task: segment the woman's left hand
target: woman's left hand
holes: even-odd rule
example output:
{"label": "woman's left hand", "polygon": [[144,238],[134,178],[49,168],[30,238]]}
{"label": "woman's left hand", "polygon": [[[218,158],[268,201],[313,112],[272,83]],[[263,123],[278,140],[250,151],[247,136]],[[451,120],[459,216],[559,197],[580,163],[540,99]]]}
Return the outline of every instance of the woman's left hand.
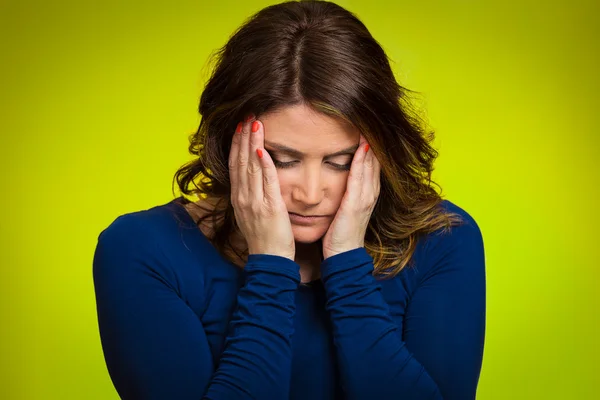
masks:
{"label": "woman's left hand", "polygon": [[369,221],[380,192],[380,164],[367,143],[365,138],[361,135],[358,149],[355,153],[352,161],[347,183],[346,191],[334,219],[322,240],[324,260],[337,254],[364,246],[364,239]]}

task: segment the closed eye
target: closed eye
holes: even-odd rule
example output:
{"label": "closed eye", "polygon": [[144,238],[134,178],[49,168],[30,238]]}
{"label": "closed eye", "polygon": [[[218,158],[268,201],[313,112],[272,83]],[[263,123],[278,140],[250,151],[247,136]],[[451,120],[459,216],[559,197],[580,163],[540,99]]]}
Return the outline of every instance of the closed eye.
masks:
{"label": "closed eye", "polygon": [[351,164],[343,164],[329,163],[331,166],[339,170],[345,171],[349,171],[351,166]]}
{"label": "closed eye", "polygon": [[[300,161],[298,161],[282,162],[272,157],[275,167],[281,169],[290,168],[292,167]],[[330,165],[335,169],[337,170],[344,171],[349,171],[351,166],[351,164],[335,164],[337,163],[326,162]]]}
{"label": "closed eye", "polygon": [[273,161],[276,168],[289,168],[293,166],[298,161],[285,162],[281,162],[273,158]]}

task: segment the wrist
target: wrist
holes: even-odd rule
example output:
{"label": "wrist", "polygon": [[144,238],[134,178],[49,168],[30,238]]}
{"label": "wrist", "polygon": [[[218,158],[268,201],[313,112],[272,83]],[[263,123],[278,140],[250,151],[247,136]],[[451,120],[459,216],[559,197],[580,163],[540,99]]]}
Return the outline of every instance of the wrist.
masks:
{"label": "wrist", "polygon": [[295,261],[295,253],[285,252],[275,250],[263,249],[258,248],[256,249],[249,249],[248,255],[271,255],[286,258],[292,261]]}
{"label": "wrist", "polygon": [[358,245],[346,246],[343,248],[333,249],[327,250],[323,249],[323,260],[327,259],[336,255],[350,251],[360,248],[364,247],[364,245],[362,244],[356,244]]}

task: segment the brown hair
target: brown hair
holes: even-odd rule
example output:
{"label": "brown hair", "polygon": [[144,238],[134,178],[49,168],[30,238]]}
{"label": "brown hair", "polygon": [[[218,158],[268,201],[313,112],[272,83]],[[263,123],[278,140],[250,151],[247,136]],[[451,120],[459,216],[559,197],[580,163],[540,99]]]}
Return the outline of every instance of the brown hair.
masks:
{"label": "brown hair", "polygon": [[305,104],[327,115],[345,120],[360,130],[370,145],[381,164],[381,191],[365,236],[365,249],[374,258],[375,274],[390,277],[400,272],[410,260],[420,236],[439,229],[447,231],[450,226],[461,221],[461,217],[440,207],[442,199],[433,186],[441,187],[431,180],[432,166],[439,153],[431,146],[435,133],[426,129],[409,97],[413,92],[398,85],[384,50],[355,15],[335,3],[322,1],[289,1],[264,8],[247,20],[213,56],[215,67],[201,95],[199,110],[202,117],[199,127],[190,137],[189,152],[198,158],[180,167],[174,177],[182,194],[217,199],[199,222],[211,217],[214,231],[209,239],[222,255],[237,265],[243,266],[247,260],[247,250],[239,252],[230,240],[234,232],[239,232],[230,200],[228,158],[232,137],[238,122],[251,111],[259,120],[261,115],[292,105]]}

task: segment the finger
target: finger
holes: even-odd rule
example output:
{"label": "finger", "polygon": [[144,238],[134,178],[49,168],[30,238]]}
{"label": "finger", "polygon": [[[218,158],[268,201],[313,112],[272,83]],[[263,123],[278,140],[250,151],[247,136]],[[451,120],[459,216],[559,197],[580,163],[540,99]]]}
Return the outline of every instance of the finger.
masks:
{"label": "finger", "polygon": [[375,159],[374,154],[371,148],[370,147],[367,149],[365,149],[364,163],[364,173],[370,175],[369,178],[373,177],[372,176],[372,170],[374,167],[374,163]]}
{"label": "finger", "polygon": [[258,148],[263,158],[259,158],[262,167],[263,185],[263,191],[264,199],[273,206],[277,205],[279,199],[281,199],[281,195],[279,181],[277,171],[271,156],[264,148]]}
{"label": "finger", "polygon": [[373,195],[373,188],[374,184],[373,179],[373,171],[374,165],[373,152],[370,148],[365,146],[365,153],[363,163],[363,172],[362,195],[363,198],[368,199]]}
{"label": "finger", "polygon": [[248,176],[249,152],[249,142],[250,128],[252,117],[247,117],[243,123],[242,128],[239,152],[238,155],[238,195],[245,199],[248,199]]}
{"label": "finger", "polygon": [[[372,156],[374,160],[373,176],[374,188],[374,193],[376,198],[379,197],[381,185],[381,164],[373,152]],[[372,152],[372,150],[369,151]]]}
{"label": "finger", "polygon": [[364,146],[367,142],[367,141],[364,135],[362,134],[360,134],[359,143],[359,147]]}
{"label": "finger", "polygon": [[364,164],[364,171],[363,194],[365,195],[365,199],[370,200],[377,197],[379,192],[379,173],[380,165],[371,147],[365,154]]}
{"label": "finger", "polygon": [[248,184],[249,196],[260,202],[263,202],[263,175],[262,168],[259,157],[256,150],[264,147],[264,135],[263,126],[258,120],[254,120],[251,125],[249,152],[249,156],[250,158],[248,168]]}
{"label": "finger", "polygon": [[238,181],[238,172],[237,163],[240,144],[241,138],[240,134],[242,127],[242,122],[239,122],[233,135],[232,140],[231,148],[230,148],[228,164],[229,168],[230,180],[231,194],[237,193]]}
{"label": "finger", "polygon": [[352,161],[347,184],[347,191],[350,197],[353,201],[359,199],[361,195],[362,191],[363,180],[364,172],[364,167],[365,147],[367,143],[363,142],[364,144],[360,146],[355,153]]}

